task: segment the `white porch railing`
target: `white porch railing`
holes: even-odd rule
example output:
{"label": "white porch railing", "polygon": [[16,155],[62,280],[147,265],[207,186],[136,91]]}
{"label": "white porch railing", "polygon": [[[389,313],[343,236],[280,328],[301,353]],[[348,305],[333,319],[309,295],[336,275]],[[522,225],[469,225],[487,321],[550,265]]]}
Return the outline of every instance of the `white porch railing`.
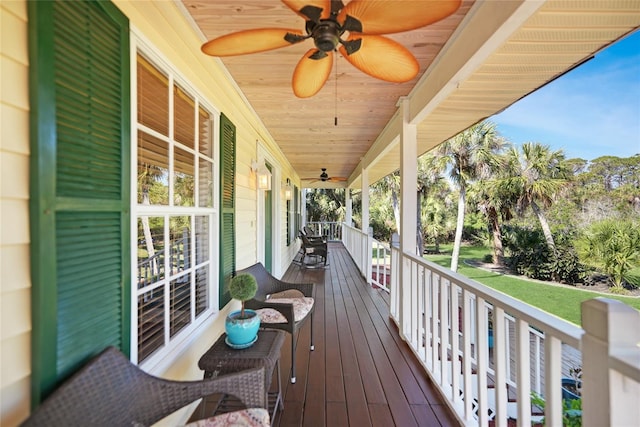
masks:
{"label": "white porch railing", "polygon": [[328,241],[342,241],[342,222],[307,222],[306,225],[313,231],[313,235],[325,236]]}
{"label": "white porch railing", "polygon": [[373,238],[371,227],[369,233],[365,233],[358,229],[343,223],[342,228],[343,243],[351,255],[362,275],[366,278],[368,283],[390,292],[390,283],[391,251],[389,247]]}
{"label": "white porch railing", "polygon": [[[591,300],[583,304],[583,329],[412,254],[401,255],[397,248],[391,248],[390,312],[402,335],[419,359],[445,399],[464,425],[488,426],[491,420],[497,426],[507,426],[508,419],[517,420],[517,426],[531,426],[531,422],[540,421],[544,414],[546,426],[562,426],[563,407],[562,378],[569,376],[570,368],[583,367],[583,426],[636,426],[640,424],[640,313],[618,301],[602,299]],[[373,269],[373,257],[369,255],[371,238],[360,230],[343,225],[343,242],[364,276]],[[531,405],[531,391],[540,394],[546,401],[544,411]],[[492,345],[490,345],[489,321],[492,325]]]}

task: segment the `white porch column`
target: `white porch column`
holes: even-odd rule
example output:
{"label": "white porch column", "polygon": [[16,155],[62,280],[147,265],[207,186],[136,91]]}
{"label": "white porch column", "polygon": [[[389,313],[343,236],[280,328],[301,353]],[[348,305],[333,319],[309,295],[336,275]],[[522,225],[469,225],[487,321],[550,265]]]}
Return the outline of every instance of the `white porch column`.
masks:
{"label": "white porch column", "polygon": [[[582,353],[583,357],[582,374],[583,385],[582,390],[582,422],[584,427],[640,426],[640,420],[640,351],[640,312],[619,301],[603,298],[598,298],[582,302],[582,325],[585,331],[582,341]],[[623,363],[610,356],[617,356],[627,362]],[[616,369],[611,369],[613,363]]]}
{"label": "white porch column", "polygon": [[351,192],[349,188],[345,188],[345,202],[346,210],[345,219],[345,223],[350,226],[352,225],[352,203]]}
{"label": "white porch column", "polygon": [[303,188],[301,192],[301,218],[302,226],[305,226],[307,222],[306,211],[307,188]]}
{"label": "white porch column", "polygon": [[361,191],[362,219],[361,229],[365,234],[369,227],[369,207],[370,203],[369,198],[369,187],[368,170],[364,167],[361,172],[361,183],[362,193]]}
{"label": "white porch column", "polygon": [[[369,184],[368,171],[366,168],[362,168],[361,173],[361,202],[362,208],[361,219],[362,217],[361,231],[368,236],[369,224],[370,219],[369,212],[369,207],[370,203],[369,196]],[[361,240],[361,252],[362,256],[360,262],[362,274],[367,276],[369,269],[368,265],[371,265],[372,256],[368,237]],[[371,277],[364,277],[369,281]]]}
{"label": "white porch column", "polygon": [[400,105],[402,112],[403,122],[400,137],[400,151],[401,155],[400,174],[400,220],[400,265],[399,296],[400,308],[399,313],[401,317],[400,322],[402,335],[406,337],[408,331],[410,318],[404,313],[410,309],[411,297],[410,291],[411,287],[411,261],[403,255],[407,253],[416,254],[416,238],[417,226],[416,222],[417,202],[417,126],[410,123],[410,104],[408,98],[401,98]]}

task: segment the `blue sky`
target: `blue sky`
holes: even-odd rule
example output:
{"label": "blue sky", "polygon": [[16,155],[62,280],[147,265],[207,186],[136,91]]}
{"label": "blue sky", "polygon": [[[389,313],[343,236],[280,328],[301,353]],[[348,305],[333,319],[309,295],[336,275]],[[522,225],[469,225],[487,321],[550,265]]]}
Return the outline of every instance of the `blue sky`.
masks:
{"label": "blue sky", "polygon": [[554,149],[562,149],[567,158],[581,158],[589,160],[605,155],[628,157],[640,153],[640,30],[597,54],[593,59],[526,97],[491,119],[496,124],[500,134],[516,144],[530,141],[545,144]]}

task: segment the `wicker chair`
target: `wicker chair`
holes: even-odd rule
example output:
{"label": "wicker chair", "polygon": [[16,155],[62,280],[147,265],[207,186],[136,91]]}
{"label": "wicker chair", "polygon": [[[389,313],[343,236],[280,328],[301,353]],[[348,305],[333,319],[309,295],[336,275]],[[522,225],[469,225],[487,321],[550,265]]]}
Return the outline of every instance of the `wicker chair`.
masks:
{"label": "wicker chair", "polygon": [[[27,426],[67,427],[74,426],[147,426],[152,424],[190,403],[203,397],[217,393],[225,393],[238,397],[247,408],[265,408],[254,411],[262,415],[268,406],[265,400],[265,375],[264,368],[248,370],[211,379],[196,381],[174,381],[158,378],[146,373],[130,362],[120,351],[113,347],[109,347],[83,367],[51,394],[31,415],[22,425]],[[265,419],[268,425],[268,411]]]}
{"label": "wicker chair", "polygon": [[[310,350],[314,351],[313,338],[313,314],[315,306],[313,299],[315,295],[315,284],[309,283],[291,283],[282,281],[272,276],[260,262],[248,267],[236,273],[248,273],[254,276],[258,284],[258,290],[254,299],[245,302],[245,307],[258,311],[261,317],[261,327],[283,330],[291,334],[291,384],[296,382],[295,362],[296,344],[296,334],[306,321],[310,318],[310,327],[311,339]],[[298,311],[297,299],[302,300],[307,303],[306,310]],[[287,291],[298,290],[301,295],[287,295]],[[275,311],[279,319],[274,319],[272,315]],[[299,298],[290,298],[294,296]]]}
{"label": "wicker chair", "polygon": [[314,235],[313,232],[310,227],[309,227],[305,225],[301,230],[301,233],[305,235],[310,241],[315,242],[321,241],[322,242],[326,242],[327,240],[327,236],[325,235]]}
{"label": "wicker chair", "polygon": [[316,262],[312,264],[305,263],[305,259],[307,256],[314,257],[320,257],[323,264],[323,266],[327,266],[328,249],[327,242],[320,238],[316,237],[310,238],[305,234],[301,232],[300,235],[302,242],[301,249],[302,255],[301,264],[303,267],[310,266],[317,266],[321,262]]}

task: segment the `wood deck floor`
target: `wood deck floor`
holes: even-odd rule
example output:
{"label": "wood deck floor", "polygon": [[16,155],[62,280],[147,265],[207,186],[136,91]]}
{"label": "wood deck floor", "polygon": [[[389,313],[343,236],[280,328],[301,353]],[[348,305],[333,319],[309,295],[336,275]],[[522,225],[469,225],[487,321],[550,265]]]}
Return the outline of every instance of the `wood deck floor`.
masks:
{"label": "wood deck floor", "polygon": [[339,243],[329,243],[329,266],[323,269],[305,269],[292,264],[283,277],[287,281],[316,283],[316,308],[314,320],[314,337],[315,351],[309,351],[310,337],[310,325],[305,325],[299,333],[297,348],[297,383],[290,384],[288,377],[291,362],[289,334],[282,348],[281,369],[285,409],[278,412],[273,422],[273,426],[382,426],[453,426],[459,424],[440,397],[413,354],[400,338],[395,324],[389,318],[388,295],[367,285],[343,245]]}

